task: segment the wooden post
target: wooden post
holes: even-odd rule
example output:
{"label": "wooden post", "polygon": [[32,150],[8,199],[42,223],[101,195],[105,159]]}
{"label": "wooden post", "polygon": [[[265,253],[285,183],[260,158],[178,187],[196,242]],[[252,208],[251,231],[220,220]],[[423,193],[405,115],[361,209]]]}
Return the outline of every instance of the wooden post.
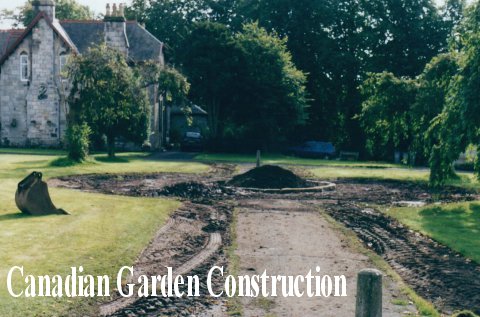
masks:
{"label": "wooden post", "polygon": [[382,317],[382,274],[380,271],[373,269],[364,269],[358,273],[357,287],[356,310],[355,317]]}
{"label": "wooden post", "polygon": [[261,151],[259,150],[257,150],[256,155],[256,166],[257,168],[260,167],[261,163]]}

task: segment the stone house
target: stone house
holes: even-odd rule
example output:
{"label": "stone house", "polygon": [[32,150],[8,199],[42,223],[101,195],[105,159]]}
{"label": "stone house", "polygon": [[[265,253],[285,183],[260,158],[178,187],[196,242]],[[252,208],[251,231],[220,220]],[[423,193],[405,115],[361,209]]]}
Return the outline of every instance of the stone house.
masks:
{"label": "stone house", "polygon": [[[93,45],[104,43],[123,52],[131,64],[153,61],[163,66],[163,43],[156,38],[135,21],[126,21],[123,13],[124,7],[113,5],[111,12],[108,4],[104,20],[82,21],[60,21],[55,18],[55,4],[53,0],[37,0],[32,3],[37,17],[24,29],[4,30],[0,32],[0,144],[4,146],[33,146],[56,147],[61,146],[66,129],[68,108],[66,101],[68,94],[68,79],[62,76],[62,70],[71,54],[81,54]],[[161,100],[154,86],[147,88],[151,106],[151,143],[154,148],[160,147],[162,136],[159,111]]]}

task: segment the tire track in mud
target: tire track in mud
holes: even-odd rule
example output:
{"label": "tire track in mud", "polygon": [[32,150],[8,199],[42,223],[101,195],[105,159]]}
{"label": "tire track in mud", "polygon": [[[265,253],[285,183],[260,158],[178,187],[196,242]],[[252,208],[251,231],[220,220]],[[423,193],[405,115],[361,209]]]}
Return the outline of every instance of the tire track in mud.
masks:
{"label": "tire track in mud", "polygon": [[408,229],[394,219],[383,214],[373,209],[364,209],[351,202],[340,201],[336,204],[326,204],[324,209],[329,215],[349,228],[370,248],[385,259],[390,265],[415,292],[430,301],[444,313],[451,313],[456,310],[468,309],[480,314],[480,265],[466,258],[460,254],[426,236]]}
{"label": "tire track in mud", "polygon": [[[179,275],[184,275],[188,273],[194,269],[199,266],[209,258],[219,249],[222,244],[222,239],[220,233],[210,233],[208,244],[203,249],[187,262],[178,268],[174,270],[173,275],[173,280]],[[123,310],[129,306],[134,304],[140,298],[134,297],[126,298],[122,297],[114,301],[101,306],[100,310],[101,316],[117,315],[121,315],[125,313]]]}
{"label": "tire track in mud", "polygon": [[[100,314],[103,316],[110,315],[123,308],[134,303],[138,299],[133,297],[129,298],[121,297],[120,298],[102,305],[100,308]],[[170,217],[165,225],[157,231],[156,235],[152,241],[141,253],[143,255],[147,253],[154,242],[163,235],[170,230],[175,227],[176,219],[172,217]]]}

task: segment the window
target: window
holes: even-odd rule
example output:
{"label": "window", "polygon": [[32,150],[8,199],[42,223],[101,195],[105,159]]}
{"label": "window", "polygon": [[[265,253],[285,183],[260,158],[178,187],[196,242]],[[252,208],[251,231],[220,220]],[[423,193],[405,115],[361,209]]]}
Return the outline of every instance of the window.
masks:
{"label": "window", "polygon": [[65,72],[65,67],[68,61],[68,55],[64,54],[61,54],[60,57],[60,72],[62,76],[63,74],[64,70]]}
{"label": "window", "polygon": [[29,58],[27,53],[23,52],[20,56],[20,77],[21,81],[28,81],[29,79]]}

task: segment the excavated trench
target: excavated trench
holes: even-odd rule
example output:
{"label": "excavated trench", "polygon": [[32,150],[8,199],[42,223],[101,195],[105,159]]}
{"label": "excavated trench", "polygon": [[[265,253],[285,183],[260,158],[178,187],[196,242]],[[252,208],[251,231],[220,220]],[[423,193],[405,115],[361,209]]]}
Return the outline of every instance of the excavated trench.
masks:
{"label": "excavated trench", "polygon": [[[233,171],[232,166],[224,167],[216,166],[213,173],[206,175],[170,174],[134,175],[88,175],[62,178],[52,181],[57,186],[114,194],[137,196],[176,196],[192,203],[182,210],[181,218],[200,218],[202,235],[207,236],[213,232],[220,232],[223,245],[228,245],[230,240],[228,227],[235,200],[256,198],[263,199],[279,197],[301,201],[324,210],[330,216],[355,232],[365,245],[384,258],[409,286],[426,299],[434,303],[439,310],[448,314],[456,310],[468,309],[480,314],[480,265],[428,237],[408,229],[394,219],[378,211],[378,206],[392,206],[399,202],[420,202],[425,203],[467,201],[478,200],[479,196],[473,192],[456,188],[447,188],[439,192],[433,192],[418,183],[345,179],[336,181],[336,190],[327,192],[275,194],[249,191],[244,189],[234,189],[225,186],[225,182]],[[159,312],[163,315],[180,316],[203,313],[219,303],[206,296],[196,298],[142,298],[113,312],[113,316],[156,316]],[[204,275],[212,264],[227,263],[223,248],[219,249],[192,270],[192,274]],[[174,263],[179,263],[195,256],[194,244],[188,254],[183,256],[180,250]],[[205,294],[205,284],[200,291]],[[161,264],[166,266],[164,257]]]}

